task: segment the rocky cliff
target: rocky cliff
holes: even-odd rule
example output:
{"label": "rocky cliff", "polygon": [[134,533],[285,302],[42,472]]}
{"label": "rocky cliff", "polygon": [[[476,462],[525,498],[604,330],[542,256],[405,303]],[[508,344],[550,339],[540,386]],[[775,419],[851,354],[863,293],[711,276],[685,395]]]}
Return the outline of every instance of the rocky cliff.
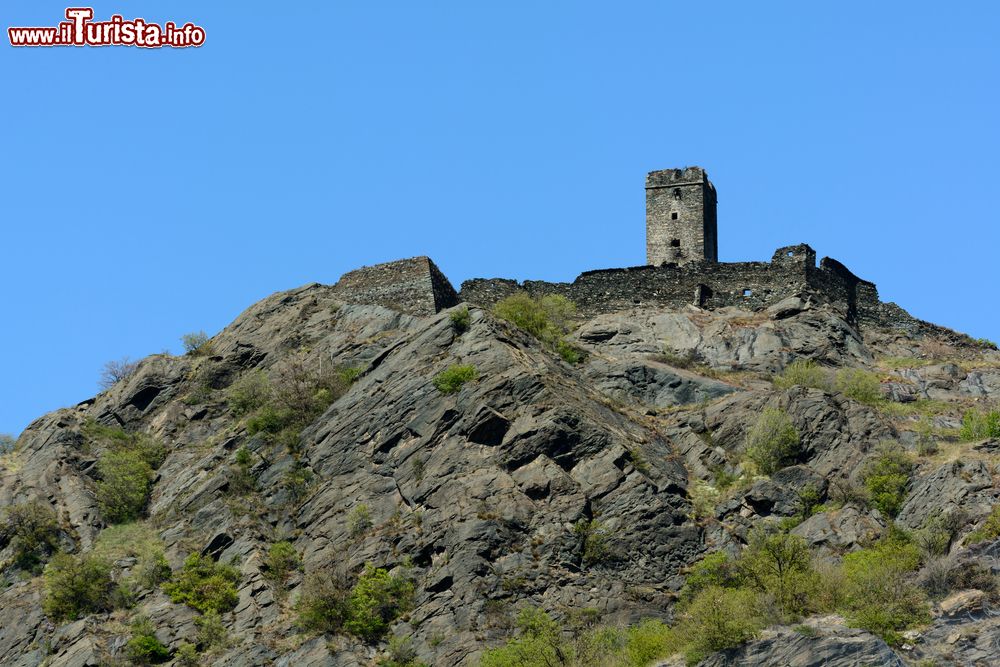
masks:
{"label": "rocky cliff", "polygon": [[[570,321],[569,341],[585,355],[570,364],[532,336],[486,310],[460,305],[421,318],[375,305],[345,305],[334,288],[313,284],[258,302],[203,346],[184,356],[155,355],[95,398],[37,419],[0,460],[0,503],[8,519],[0,534],[0,664],[28,667],[147,663],[237,665],[477,665],[484,651],[519,636],[514,617],[521,608],[539,608],[568,629],[581,614],[602,625],[626,627],[650,618],[673,624],[692,566],[720,549],[736,558],[762,526],[779,526],[809,545],[814,558],[832,563],[875,543],[895,525],[918,534],[944,515],[952,521],[944,547],[926,550],[912,580],[930,577],[929,567],[945,568],[945,584],[920,586],[929,615],[889,645],[842,614],[819,614],[754,630],[745,642],[705,658],[705,665],[997,664],[1000,627],[994,611],[997,539],[988,522],[1000,491],[1000,441],[960,434],[963,415],[1000,401],[1000,352],[959,335],[915,337],[890,330],[858,330],[849,323],[845,306],[806,291],[761,311],[639,308]],[[303,598],[343,580],[345,590],[376,570],[399,586],[377,611],[378,626],[361,626],[356,616],[317,624],[303,621]],[[749,432],[765,412],[786,414],[801,446],[768,475],[746,463]],[[873,460],[888,441],[913,465],[891,514],[863,493]],[[68,565],[91,555],[108,563],[109,597],[87,607],[58,607],[52,587],[83,587],[89,577]],[[134,464],[150,481],[135,516],[122,515],[112,484],[117,459],[156,449],[163,451]],[[786,368],[807,359],[825,372],[854,367],[877,377],[879,396],[865,397],[838,383],[794,382]],[[204,577],[185,589],[185,572],[195,577],[191,554],[203,557]],[[446,384],[451,369],[472,367],[461,382]],[[218,601],[229,580],[236,597]],[[961,579],[955,569],[982,574]],[[662,665],[684,660],[661,655]]]}

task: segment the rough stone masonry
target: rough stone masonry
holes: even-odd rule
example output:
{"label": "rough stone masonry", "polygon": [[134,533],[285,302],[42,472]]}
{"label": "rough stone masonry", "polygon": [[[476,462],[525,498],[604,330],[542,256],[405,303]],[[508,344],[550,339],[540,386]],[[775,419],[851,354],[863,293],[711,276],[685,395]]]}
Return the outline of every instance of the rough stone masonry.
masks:
{"label": "rough stone masonry", "polygon": [[807,290],[844,306],[850,322],[862,326],[891,327],[915,332],[933,326],[916,319],[894,304],[881,302],[875,284],[858,277],[838,261],[824,257],[817,268],[815,251],[805,243],[779,248],[769,262],[718,262],[717,193],[703,167],[651,171],[646,178],[646,235],[647,265],[586,271],[570,283],[477,278],[464,281],[458,294],[433,262],[425,256],[366,267],[345,274],[335,286],[344,302],[379,305],[416,315],[429,315],[462,301],[487,308],[515,292],[524,291],[535,296],[558,293],[575,302],[581,314],[589,316],[638,307],[682,308],[688,305],[709,309],[735,305],[755,312]]}

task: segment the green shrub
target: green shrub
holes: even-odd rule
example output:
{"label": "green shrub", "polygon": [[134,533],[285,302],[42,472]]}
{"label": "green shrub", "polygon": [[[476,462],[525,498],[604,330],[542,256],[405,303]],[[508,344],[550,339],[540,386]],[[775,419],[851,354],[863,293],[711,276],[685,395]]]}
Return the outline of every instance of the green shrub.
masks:
{"label": "green shrub", "polygon": [[167,661],[171,655],[169,649],[156,638],[155,628],[148,617],[140,616],[135,619],[131,625],[131,637],[125,647],[125,654],[133,665],[150,665]]}
{"label": "green shrub", "polygon": [[496,316],[509,322],[531,335],[570,363],[577,363],[585,357],[584,352],[563,339],[569,331],[577,310],[575,304],[561,295],[550,295],[534,298],[524,292],[519,292],[499,301],[492,310]]}
{"label": "green shrub", "polygon": [[195,623],[198,628],[197,639],[198,643],[206,652],[217,648],[226,648],[229,644],[228,632],[218,611],[210,609],[201,616],[195,619]]}
{"label": "green shrub", "polygon": [[769,475],[786,466],[794,463],[800,452],[800,442],[799,435],[787,414],[780,410],[768,407],[748,432],[746,438],[746,453],[749,459],[754,462],[761,473]]}
{"label": "green shrub", "polygon": [[76,556],[60,553],[52,557],[44,572],[45,586],[43,609],[47,615],[57,621],[71,621],[92,613],[104,612],[112,609],[112,598],[115,587],[111,577],[111,562],[89,555]]}
{"label": "green shrub", "polygon": [[835,385],[837,390],[847,396],[861,403],[874,406],[884,401],[879,378],[873,373],[861,369],[843,368],[837,372]]}
{"label": "green shrub", "polygon": [[300,626],[306,630],[321,632],[334,632],[345,631],[367,641],[375,641],[384,636],[393,621],[411,608],[415,588],[413,582],[405,576],[391,575],[387,570],[366,564],[365,568],[354,584],[350,585],[348,577],[339,572],[313,573],[307,577],[296,609]]}
{"label": "green shrub", "polygon": [[178,645],[175,655],[176,664],[180,667],[199,667],[201,662],[196,645],[189,642],[183,642]]}
{"label": "green shrub", "polygon": [[871,504],[888,517],[895,517],[901,508],[908,488],[913,465],[911,460],[898,444],[888,443],[881,445],[875,457],[864,469],[862,476]]}
{"label": "green shrub", "polygon": [[154,470],[161,466],[167,455],[167,450],[161,442],[146,434],[137,432],[129,433],[120,428],[104,426],[93,420],[88,420],[81,429],[88,451],[98,450],[119,452],[124,451],[134,453],[147,463]]}
{"label": "green shrub", "polygon": [[105,451],[98,460],[97,469],[100,478],[96,485],[96,498],[104,518],[110,523],[123,523],[135,520],[143,514],[152,487],[153,469],[149,464],[137,451]]}
{"label": "green shrub", "polygon": [[967,441],[981,440],[991,438],[1000,438],[1000,410],[985,412],[973,409],[965,412],[963,416],[960,432],[961,439]]}
{"label": "green shrub", "polygon": [[657,620],[649,619],[629,628],[599,625],[593,615],[587,623],[570,623],[562,627],[542,610],[528,607],[519,612],[515,622],[517,635],[504,646],[485,651],[480,663],[481,667],[551,667],[558,665],[577,667],[607,666],[628,667],[643,667],[678,650],[676,635],[666,625]]}
{"label": "green shrub", "polygon": [[193,356],[211,356],[213,352],[209,336],[203,331],[199,331],[185,334],[181,338],[182,344],[186,353]]}
{"label": "green shrub", "polygon": [[349,614],[343,626],[349,632],[367,641],[373,641],[381,638],[388,629],[390,624],[402,613],[410,609],[415,588],[413,582],[405,577],[390,574],[384,569],[367,565],[351,592],[348,602]]}
{"label": "green shrub", "polygon": [[288,492],[292,503],[298,503],[306,497],[315,479],[314,473],[307,466],[297,463],[293,467],[284,473],[281,483],[283,488]]}
{"label": "green shrub", "polygon": [[796,360],[787,366],[781,375],[775,377],[773,381],[775,386],[779,388],[788,388],[794,386],[800,386],[819,389],[830,392],[834,386],[829,372],[811,360]]}
{"label": "green shrub", "polygon": [[301,560],[298,553],[289,541],[281,541],[272,544],[269,548],[267,557],[264,563],[267,577],[280,586],[284,584],[290,574],[300,568]]}
{"label": "green shrub", "polygon": [[236,452],[234,458],[234,465],[230,467],[229,473],[230,481],[230,488],[236,495],[244,495],[253,491],[256,489],[256,480],[251,470],[254,461],[253,455],[245,446],[239,448]]}
{"label": "green shrub", "polygon": [[470,326],[470,314],[467,306],[452,311],[449,316],[452,327],[456,333],[461,334],[468,330]]}
{"label": "green shrub", "polygon": [[709,586],[700,592],[682,614],[679,623],[675,629],[683,645],[683,650],[688,664],[693,665],[715,652],[740,645],[756,637],[763,625],[755,611],[758,604],[757,597],[752,591],[745,589],[732,589]]}
{"label": "green shrub", "polygon": [[912,576],[921,563],[920,551],[905,535],[897,531],[893,531],[873,547],[848,554],[843,558],[843,570],[845,575],[848,619],[853,626],[863,628],[881,636],[889,643],[898,644],[902,640],[899,631],[930,620],[929,610],[924,594],[914,582]]}
{"label": "green shrub", "polygon": [[477,372],[474,366],[470,365],[454,365],[435,376],[433,380],[434,386],[443,394],[457,393],[466,382],[473,380],[477,377]]}
{"label": "green shrub", "polygon": [[706,555],[697,563],[690,568],[680,593],[681,606],[689,604],[694,597],[703,590],[712,586],[730,588],[739,587],[743,583],[742,574],[735,560],[730,557],[725,551],[718,551]]}
{"label": "green shrub", "polygon": [[991,512],[982,525],[968,534],[964,541],[968,546],[986,541],[991,541],[1000,537],[1000,505],[995,505]]}
{"label": "green shrub", "polygon": [[240,579],[239,571],[231,566],[214,562],[211,557],[193,553],[185,561],[182,567],[169,582],[163,585],[163,589],[175,603],[183,603],[203,613],[214,611],[221,614],[233,610],[238,602],[236,585]]}
{"label": "green shrub", "polygon": [[257,369],[244,374],[231,385],[227,392],[227,402],[232,413],[238,417],[251,413],[267,404],[273,394],[270,382],[264,370]]}
{"label": "green shrub", "polygon": [[388,656],[382,659],[377,663],[378,667],[428,667],[425,663],[421,662],[417,659],[417,652],[413,647],[409,637],[400,637],[394,636],[389,639],[388,646]]}
{"label": "green shrub", "polygon": [[738,564],[742,580],[751,588],[770,597],[776,605],[780,620],[792,620],[812,610],[811,598],[815,585],[815,577],[811,566],[809,549],[803,538],[782,532],[768,532],[757,530],[751,533],[749,543]]}
{"label": "green shrub", "polygon": [[248,385],[230,396],[230,406],[238,412],[246,410],[249,416],[246,423],[249,435],[264,433],[270,436],[269,440],[286,446],[293,453],[298,445],[299,433],[325,411],[327,407],[345,393],[361,373],[361,369],[328,367],[316,360],[311,361],[302,353],[297,353],[284,360],[272,370],[271,380],[261,377],[247,381]]}
{"label": "green shrub", "polygon": [[613,560],[613,553],[609,543],[608,531],[596,520],[581,519],[574,526],[574,533],[582,539],[582,563],[588,567]]}
{"label": "green shrub", "polygon": [[372,521],[370,511],[367,504],[361,503],[351,510],[348,516],[348,531],[351,537],[359,537],[372,528]]}
{"label": "green shrub", "polygon": [[0,456],[13,452],[16,445],[16,440],[11,434],[0,434]]}
{"label": "green shrub", "polygon": [[0,515],[0,548],[6,543],[11,544],[14,564],[21,569],[36,574],[40,572],[41,567],[59,548],[59,528],[56,515],[49,505],[41,501],[35,500],[14,505],[7,508]]}
{"label": "green shrub", "polygon": [[351,585],[347,576],[338,571],[313,573],[307,576],[302,586],[302,592],[296,606],[298,624],[303,630],[324,633],[331,633],[340,631],[350,612],[348,601]]}

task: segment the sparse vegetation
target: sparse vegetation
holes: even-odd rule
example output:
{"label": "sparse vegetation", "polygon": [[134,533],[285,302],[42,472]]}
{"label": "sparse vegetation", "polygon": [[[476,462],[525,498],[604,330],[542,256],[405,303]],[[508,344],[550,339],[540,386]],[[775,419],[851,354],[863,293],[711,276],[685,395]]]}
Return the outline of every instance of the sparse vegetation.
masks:
{"label": "sparse vegetation", "polygon": [[16,444],[16,440],[11,434],[0,434],[0,456],[13,452]]}
{"label": "sparse vegetation", "polygon": [[150,665],[164,662],[170,658],[170,650],[156,638],[155,628],[149,618],[144,616],[139,616],[131,623],[131,636],[125,647],[125,654],[133,665]]}
{"label": "sparse vegetation", "polygon": [[236,452],[234,458],[234,464],[230,466],[229,472],[230,482],[230,488],[232,492],[238,495],[244,495],[250,493],[256,489],[256,480],[251,470],[254,462],[253,454],[244,446],[239,448]]}
{"label": "sparse vegetation", "polygon": [[32,574],[39,574],[42,566],[59,548],[59,528],[56,515],[49,505],[39,500],[35,500],[6,507],[0,515],[0,545],[10,544],[13,554],[13,565]]}
{"label": "sparse vegetation", "polygon": [[804,360],[800,359],[792,362],[784,369],[783,373],[773,379],[774,385],[779,388],[788,388],[794,386],[800,386],[819,389],[826,391],[831,391],[834,384],[831,372],[821,367],[811,360]]}
{"label": "sparse vegetation", "polygon": [[462,307],[451,312],[449,317],[452,327],[456,333],[461,334],[467,331],[470,325],[470,315],[468,307]]}
{"label": "sparse vegetation", "polygon": [[51,560],[44,570],[45,588],[43,608],[47,616],[57,621],[71,621],[92,613],[110,611],[113,607],[113,596],[115,585],[111,576],[111,562],[92,555],[73,555],[58,553]]}
{"label": "sparse vegetation", "polygon": [[862,474],[865,486],[868,492],[870,503],[886,516],[891,518],[897,515],[902,506],[909,484],[913,463],[897,443],[883,443],[878,449],[874,458],[869,463]]}
{"label": "sparse vegetation", "polygon": [[876,406],[884,402],[880,381],[877,375],[862,369],[854,368],[843,368],[836,373],[835,389],[846,396],[866,405]]}
{"label": "sparse vegetation", "polygon": [[334,633],[343,631],[367,641],[375,641],[383,637],[392,622],[411,607],[415,588],[413,582],[404,575],[394,575],[381,568],[376,568],[368,564],[352,586],[345,575],[337,573],[314,573],[307,578],[297,608],[300,627],[310,631]]}
{"label": "sparse vegetation", "polygon": [[580,519],[574,526],[574,533],[582,539],[582,561],[585,566],[592,566],[607,562],[613,559],[613,552],[610,546],[608,533],[601,523],[595,520]]}
{"label": "sparse vegetation", "polygon": [[545,612],[532,606],[521,609],[515,621],[517,635],[504,646],[486,651],[480,662],[481,667],[587,667],[599,665],[630,667],[640,667],[674,652],[677,644],[674,633],[661,621],[649,620],[629,628],[599,625],[594,622],[575,624],[563,628]]}
{"label": "sparse vegetation", "polygon": [[585,358],[584,352],[565,340],[565,336],[569,333],[572,322],[576,314],[576,307],[574,303],[561,295],[547,295],[536,298],[524,292],[518,292],[498,302],[493,309],[494,314],[530,334],[569,363],[578,363]]}
{"label": "sparse vegetation", "polygon": [[253,412],[267,404],[272,395],[272,389],[266,373],[262,370],[258,369],[245,373],[229,387],[227,399],[230,410],[237,418]]}
{"label": "sparse vegetation", "polygon": [[986,541],[992,541],[1000,537],[1000,505],[996,505],[981,526],[972,531],[966,536],[965,542],[968,546]]}
{"label": "sparse vegetation", "polygon": [[874,632],[893,644],[901,643],[900,631],[929,619],[929,610],[923,593],[913,581],[912,575],[920,565],[920,551],[905,534],[893,530],[888,536],[871,548],[848,554],[843,561],[846,589],[846,608],[848,620],[852,625]]}
{"label": "sparse vegetation", "polygon": [[135,520],[141,516],[144,511],[152,485],[153,469],[138,453],[125,450],[104,452],[98,461],[98,470],[100,478],[96,486],[96,497],[103,517],[110,523],[122,523]]}
{"label": "sparse vegetation", "polygon": [[122,381],[126,380],[135,374],[138,368],[139,363],[130,359],[129,357],[124,357],[118,360],[109,361],[103,366],[99,382],[99,386],[103,389],[107,389]]}
{"label": "sparse vegetation", "polygon": [[269,547],[268,554],[264,564],[266,576],[280,588],[284,586],[290,574],[300,568],[301,560],[298,553],[289,541],[279,541]]}
{"label": "sparse vegetation", "polygon": [[180,571],[176,572],[170,581],[163,585],[163,589],[175,603],[183,603],[203,613],[214,611],[221,614],[232,610],[238,602],[236,586],[240,579],[239,571],[231,566],[217,563],[207,556],[193,553],[185,561]]}
{"label": "sparse vegetation", "polygon": [[211,356],[213,351],[209,336],[203,331],[199,331],[185,334],[181,338],[182,344],[186,354],[193,356]]}
{"label": "sparse vegetation", "polygon": [[476,379],[478,373],[473,365],[453,365],[435,376],[433,380],[434,386],[443,394],[457,393],[466,382]]}
{"label": "sparse vegetation", "polygon": [[364,534],[372,528],[372,523],[371,514],[367,504],[361,503],[353,508],[348,516],[348,531],[351,536],[357,538]]}
{"label": "sparse vegetation", "polygon": [[270,379],[260,370],[238,380],[229,391],[229,407],[237,416],[248,415],[246,423],[249,435],[264,433],[271,441],[283,444],[290,452],[297,453],[300,432],[322,414],[330,404],[345,393],[361,372],[358,368],[327,367],[318,360],[310,360],[301,352],[293,355],[274,368]]}
{"label": "sparse vegetation", "polygon": [[1000,438],[1000,410],[983,411],[972,409],[964,412],[960,433],[961,439],[965,441],[973,441],[991,438]]}
{"label": "sparse vegetation", "polygon": [[796,461],[800,451],[800,437],[786,412],[773,408],[766,408],[757,422],[751,427],[746,437],[746,455],[757,467],[762,474],[769,475]]}

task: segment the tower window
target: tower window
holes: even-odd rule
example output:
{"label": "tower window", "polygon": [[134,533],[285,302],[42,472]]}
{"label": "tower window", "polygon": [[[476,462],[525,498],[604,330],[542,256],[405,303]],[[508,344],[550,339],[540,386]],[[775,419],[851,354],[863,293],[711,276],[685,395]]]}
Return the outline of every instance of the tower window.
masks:
{"label": "tower window", "polygon": [[673,197],[678,200],[681,199],[681,190],[678,188],[674,188],[673,193]]}
{"label": "tower window", "polygon": [[678,220],[679,216],[678,212],[672,212],[671,217],[672,220]]}
{"label": "tower window", "polygon": [[680,240],[678,239],[672,239],[670,242],[670,246],[673,247],[680,247]]}

